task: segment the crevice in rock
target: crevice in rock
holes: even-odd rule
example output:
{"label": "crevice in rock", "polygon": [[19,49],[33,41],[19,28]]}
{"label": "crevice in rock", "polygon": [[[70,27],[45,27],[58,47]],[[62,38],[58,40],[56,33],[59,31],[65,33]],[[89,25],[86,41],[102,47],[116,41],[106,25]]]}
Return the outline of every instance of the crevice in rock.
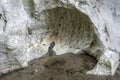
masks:
{"label": "crevice in rock", "polygon": [[25,9],[31,18],[35,18],[36,17],[35,14],[36,14],[35,9],[35,5],[34,0],[28,0],[24,1],[24,3]]}

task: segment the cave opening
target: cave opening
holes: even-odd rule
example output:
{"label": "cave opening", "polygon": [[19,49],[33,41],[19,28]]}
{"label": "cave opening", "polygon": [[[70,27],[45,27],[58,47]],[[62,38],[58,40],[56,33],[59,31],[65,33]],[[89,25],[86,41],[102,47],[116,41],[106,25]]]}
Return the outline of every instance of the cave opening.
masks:
{"label": "cave opening", "polygon": [[[94,25],[90,19],[87,15],[79,11],[78,9],[74,8],[57,7],[49,9],[45,10],[44,10],[36,15],[35,16],[35,20],[37,17],[37,21],[35,21],[35,28],[31,30],[30,35],[33,35],[34,40],[38,41],[39,40],[40,40],[40,44],[43,44],[42,47],[39,48],[41,52],[42,53],[46,53],[48,49],[50,43],[54,41],[56,44],[54,48],[57,54],[58,55],[66,53],[73,53],[77,54],[82,53],[87,53],[96,58],[99,59],[100,56],[102,52],[101,47],[102,45],[98,37],[97,36],[97,32],[96,34]],[[35,38],[35,36],[37,36],[36,40]]]}
{"label": "cave opening", "polygon": [[44,26],[44,29],[48,31],[49,38],[48,36],[47,40],[50,42],[54,41],[58,44],[62,44],[57,46],[61,48],[63,48],[64,46],[68,46],[69,48],[70,49],[66,51],[78,53],[79,52],[82,50],[83,50],[89,53],[90,52],[91,54],[90,49],[91,49],[96,46],[98,42],[98,38],[97,37],[93,26],[94,26],[89,17],[81,12],[74,8],[71,9],[62,7],[56,7],[58,8],[54,8],[47,10],[45,10],[44,13],[46,16],[45,15],[46,26]]}

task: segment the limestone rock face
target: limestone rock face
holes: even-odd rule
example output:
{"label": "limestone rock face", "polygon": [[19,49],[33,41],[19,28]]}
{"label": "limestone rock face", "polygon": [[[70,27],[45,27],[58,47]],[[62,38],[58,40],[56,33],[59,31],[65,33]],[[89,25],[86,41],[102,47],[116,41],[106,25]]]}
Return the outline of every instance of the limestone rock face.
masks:
{"label": "limestone rock face", "polygon": [[78,54],[82,53],[86,53],[95,57],[98,61],[98,62],[94,68],[94,69],[87,72],[88,74],[109,75],[113,75],[119,63],[120,42],[119,38],[120,38],[119,32],[120,18],[120,9],[119,11],[120,5],[119,6],[120,1],[118,0],[109,0],[111,1],[103,0],[0,0],[0,15],[1,13],[0,20],[0,72],[2,73],[6,73],[12,70],[27,66],[29,61],[42,56],[46,54],[50,43],[53,41],[56,43],[54,50],[57,54],[58,55],[71,52],[72,53]]}

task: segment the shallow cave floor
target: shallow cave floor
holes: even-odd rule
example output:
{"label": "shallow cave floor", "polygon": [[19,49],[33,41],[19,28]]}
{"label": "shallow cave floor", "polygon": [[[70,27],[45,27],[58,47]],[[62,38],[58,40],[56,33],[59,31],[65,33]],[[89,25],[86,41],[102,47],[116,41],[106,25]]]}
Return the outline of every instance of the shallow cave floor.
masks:
{"label": "shallow cave floor", "polygon": [[115,75],[113,77],[111,76],[103,76],[105,77],[101,76],[88,75],[84,74],[89,70],[91,70],[95,65],[97,61],[93,58],[87,55],[83,55],[82,53],[82,55],[78,54],[77,55],[70,53],[66,54],[65,54],[57,56],[48,57],[44,57],[37,59],[34,60],[29,62],[29,66],[23,69],[16,70],[12,72],[6,73],[8,74],[3,74],[0,78],[0,80],[120,80],[120,71],[119,69],[117,70]]}

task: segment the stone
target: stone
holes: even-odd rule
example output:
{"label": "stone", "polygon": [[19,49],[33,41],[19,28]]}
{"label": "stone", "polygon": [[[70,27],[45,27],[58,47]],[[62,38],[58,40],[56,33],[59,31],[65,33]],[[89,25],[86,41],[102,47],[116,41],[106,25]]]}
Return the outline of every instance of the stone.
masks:
{"label": "stone", "polygon": [[94,57],[98,60],[98,62],[94,68],[94,69],[87,72],[87,74],[104,75],[114,75],[119,63],[120,43],[119,37],[120,37],[119,33],[120,17],[120,9],[119,11],[120,5],[119,6],[120,1],[118,0],[109,0],[111,1],[103,0],[0,0],[0,14],[4,17],[1,17],[0,22],[0,46],[0,73],[6,73],[13,70],[28,66],[28,62],[33,59],[42,57],[46,53],[50,43],[53,41],[57,44],[54,48],[58,56],[59,55],[66,53],[73,53],[78,54],[82,52],[86,53]]}

